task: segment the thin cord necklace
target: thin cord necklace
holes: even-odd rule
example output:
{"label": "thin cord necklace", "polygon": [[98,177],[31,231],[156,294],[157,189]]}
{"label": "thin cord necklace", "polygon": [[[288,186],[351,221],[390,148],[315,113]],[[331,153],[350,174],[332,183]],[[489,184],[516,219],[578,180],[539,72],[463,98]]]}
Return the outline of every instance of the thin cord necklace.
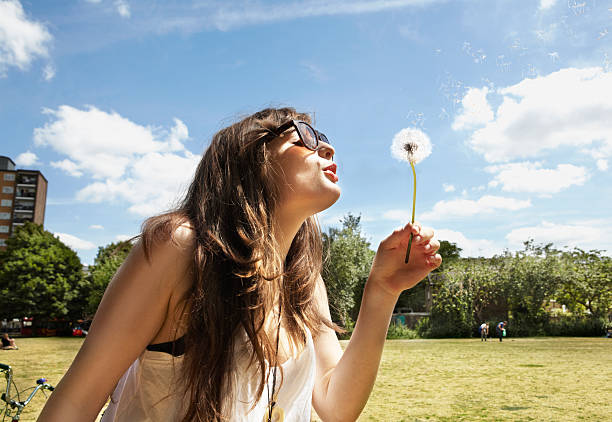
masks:
{"label": "thin cord necklace", "polygon": [[280,334],[280,330],[282,318],[282,296],[279,300],[279,320],[277,330],[277,337],[274,363],[273,380],[272,393],[270,397],[269,383],[267,386],[268,404],[266,413],[264,415],[264,422],[282,422],[284,419],[284,410],[277,405],[277,392],[275,396],[276,377],[278,362],[278,354]]}

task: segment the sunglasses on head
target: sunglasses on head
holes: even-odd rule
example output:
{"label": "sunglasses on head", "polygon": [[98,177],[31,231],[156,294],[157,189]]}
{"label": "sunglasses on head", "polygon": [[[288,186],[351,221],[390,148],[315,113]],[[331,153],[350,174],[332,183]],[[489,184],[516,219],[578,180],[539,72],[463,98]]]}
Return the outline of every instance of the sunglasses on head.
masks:
{"label": "sunglasses on head", "polygon": [[293,127],[296,131],[302,144],[309,150],[316,151],[320,149],[319,142],[323,142],[331,145],[327,137],[322,133],[313,128],[311,125],[306,122],[297,120],[290,120],[277,128],[276,132],[265,135],[262,139],[266,138],[279,136],[287,130]]}

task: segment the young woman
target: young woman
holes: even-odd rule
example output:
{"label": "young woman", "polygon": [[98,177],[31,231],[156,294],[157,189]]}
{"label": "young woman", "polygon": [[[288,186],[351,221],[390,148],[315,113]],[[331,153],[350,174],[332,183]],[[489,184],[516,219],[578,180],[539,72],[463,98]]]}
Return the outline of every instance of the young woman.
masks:
{"label": "young woman", "polygon": [[[358,417],[366,403],[375,380],[391,314],[400,292],[415,285],[442,262],[432,230],[409,224],[393,232],[379,246],[363,296],[360,313],[350,341],[343,354],[330,316],[325,287],[320,275],[322,263],[321,238],[315,214],[331,206],[340,196],[333,148],[325,136],[310,126],[309,116],[288,108],[263,110],[218,132],[203,156],[183,203],[176,210],[146,220],[138,242],[107,288],[84,344],[40,415],[40,422],[93,421],[110,396],[112,400],[102,421],[283,421],[310,421],[311,405],[324,421],[352,421]],[[410,233],[415,234],[409,264],[403,264]]]}
{"label": "young woman", "polygon": [[18,347],[17,347],[14,339],[9,337],[8,333],[3,333],[1,338],[2,344],[2,350],[18,350]]}

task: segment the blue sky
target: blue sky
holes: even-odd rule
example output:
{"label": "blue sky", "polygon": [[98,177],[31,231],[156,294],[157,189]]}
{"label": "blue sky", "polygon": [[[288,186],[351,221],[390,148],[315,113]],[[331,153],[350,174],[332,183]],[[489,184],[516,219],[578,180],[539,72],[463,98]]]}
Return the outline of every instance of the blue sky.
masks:
{"label": "blue sky", "polygon": [[342,197],[319,218],[324,228],[334,225],[348,212],[362,216],[364,232],[375,248],[386,235],[409,219],[412,193],[411,166],[393,158],[389,150],[394,135],[404,128],[415,128],[427,134],[433,145],[433,153],[417,166],[417,220],[436,229],[439,238],[456,242],[467,256],[490,256],[506,249],[515,250],[527,239],[563,246],[612,250],[612,174],[612,32],[612,1],[596,0],[488,0],[264,1],[0,0],[0,154],[12,157],[20,168],[40,169],[49,181],[45,226],[77,251],[84,263],[91,264],[99,246],[137,234],[144,218],[163,210],[180,197],[213,133],[242,116],[269,105],[290,106],[314,114],[316,125],[336,146]]}

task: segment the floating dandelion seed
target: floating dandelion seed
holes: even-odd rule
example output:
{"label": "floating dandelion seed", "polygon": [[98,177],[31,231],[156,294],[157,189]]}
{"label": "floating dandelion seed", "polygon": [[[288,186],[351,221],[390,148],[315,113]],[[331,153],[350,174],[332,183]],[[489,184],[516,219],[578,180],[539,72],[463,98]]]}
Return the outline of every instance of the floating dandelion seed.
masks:
{"label": "floating dandelion seed", "polygon": [[[418,129],[412,128],[404,128],[394,136],[391,147],[392,156],[401,161],[406,161],[410,163],[413,174],[413,202],[411,223],[414,224],[415,214],[416,192],[416,173],[414,165],[420,162],[431,154],[432,147],[429,138],[425,133]],[[411,232],[404,263],[408,263],[413,235]]]}

